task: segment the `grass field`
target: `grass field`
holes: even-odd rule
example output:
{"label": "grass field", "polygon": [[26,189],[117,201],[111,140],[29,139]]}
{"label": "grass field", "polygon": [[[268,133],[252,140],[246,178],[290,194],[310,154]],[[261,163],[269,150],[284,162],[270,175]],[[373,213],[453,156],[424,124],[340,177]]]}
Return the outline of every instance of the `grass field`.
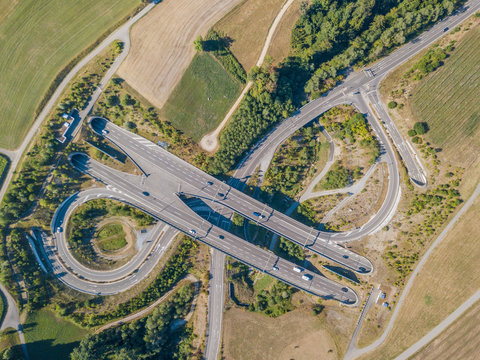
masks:
{"label": "grass field", "polygon": [[198,54],[194,58],[179,83],[174,89],[167,102],[161,111],[161,116],[165,118],[169,121],[177,128],[181,130],[187,135],[198,141],[205,134],[215,129],[221,121],[241,91],[241,85],[231,77],[215,59],[210,54]]}
{"label": "grass field", "polygon": [[218,22],[214,27],[215,30],[223,32],[233,40],[231,50],[247,72],[255,65],[262,49],[270,27],[276,16],[285,2],[285,0],[245,0],[227,15]]}
{"label": "grass field", "polygon": [[411,99],[411,109],[417,121],[426,121],[431,129],[426,136],[437,146],[443,148],[447,156],[458,165],[468,166],[477,159],[480,152],[480,103],[477,98],[480,91],[480,27],[478,26],[469,31],[444,65],[430,76],[421,81],[413,92]]}
{"label": "grass field", "polygon": [[299,309],[283,315],[276,319],[270,318],[262,314],[249,312],[236,308],[232,308],[225,313],[224,318],[223,355],[226,360],[274,359],[287,360],[291,359],[300,360],[314,359],[331,360],[339,358],[335,341],[331,336],[325,325],[324,318],[316,318],[310,312],[303,309]]}
{"label": "grass field", "polygon": [[[21,142],[33,120],[35,112],[48,88],[58,73],[80,52],[94,42],[106,31],[135,9],[140,4],[140,0],[106,0],[102,1],[90,0],[79,1],[47,0],[43,1],[26,0],[18,2],[13,8],[9,5],[10,12],[0,24],[0,72],[2,80],[0,84],[0,112],[2,116],[2,125],[0,133],[0,147],[12,149],[17,147]],[[1,1],[0,6],[5,7],[5,1]]]}
{"label": "grass field", "polygon": [[115,251],[120,249],[127,245],[126,234],[124,230],[122,225],[117,223],[112,223],[102,227],[98,233],[97,238],[98,244],[101,250],[106,251]]}
{"label": "grass field", "polygon": [[177,0],[173,1],[163,1],[138,22],[131,30],[131,48],[128,56],[119,69],[118,74],[123,78],[137,91],[156,107],[160,108],[164,105],[173,89],[179,81],[195,55],[193,41],[200,35],[205,35],[212,25],[222,17],[242,0]]}
{"label": "grass field", "polygon": [[5,305],[3,294],[0,294],[0,324],[1,324],[5,315],[7,309],[6,308],[6,303]]}
{"label": "grass field", "polygon": [[414,355],[410,360],[447,360],[452,359],[473,360],[477,359],[480,352],[480,343],[478,340],[478,334],[480,334],[480,303],[477,303],[468,310],[429,344]]}
{"label": "grass field", "polygon": [[362,359],[390,359],[399,354],[426,334],[466,300],[480,287],[480,268],[479,264],[480,252],[478,241],[480,234],[480,222],[471,220],[477,218],[480,211],[480,199],[477,198],[473,205],[464,215],[439,246],[433,252],[417,277],[408,295],[396,320],[394,327],[383,346],[373,353],[366,354]]}
{"label": "grass field", "polygon": [[31,360],[59,359],[69,359],[69,354],[75,346],[77,346],[79,341],[87,335],[87,331],[80,328],[72,323],[59,318],[49,310],[44,309],[35,312],[28,316],[24,329],[29,354]]}
{"label": "grass field", "polygon": [[23,352],[20,345],[20,341],[17,332],[11,328],[5,330],[0,333],[0,355],[7,349],[12,349],[13,353],[13,357],[8,359],[22,360],[24,359]]}

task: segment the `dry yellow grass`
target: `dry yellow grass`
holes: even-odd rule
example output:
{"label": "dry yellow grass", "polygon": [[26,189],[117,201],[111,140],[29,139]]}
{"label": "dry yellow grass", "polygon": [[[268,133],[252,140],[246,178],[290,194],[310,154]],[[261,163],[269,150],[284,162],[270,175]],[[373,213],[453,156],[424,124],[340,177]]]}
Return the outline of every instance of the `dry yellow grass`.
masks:
{"label": "dry yellow grass", "polygon": [[233,308],[225,313],[224,326],[224,338],[223,355],[226,360],[275,359],[287,360],[291,359],[300,360],[314,359],[331,360],[340,358],[334,340],[327,329],[322,314],[320,319],[316,318],[308,311],[300,309],[291,312],[274,319],[258,313],[252,313],[237,308]]}
{"label": "dry yellow grass", "polygon": [[480,248],[477,243],[480,236],[480,222],[471,220],[477,219],[480,211],[480,199],[477,198],[473,205],[464,215],[439,246],[433,252],[417,277],[406,299],[396,320],[395,325],[385,343],[374,352],[365,355],[362,359],[389,359],[395,357],[425,335],[480,288]]}
{"label": "dry yellow grass", "polygon": [[128,82],[133,88],[144,96],[152,104],[160,108],[164,105],[174,87],[179,81],[195,54],[193,42],[198,35],[206,33],[210,27],[230,10],[234,6],[241,0],[177,0],[173,1],[168,0],[161,3],[135,25],[131,31],[131,39],[132,43],[129,55],[119,69],[118,74]]}
{"label": "dry yellow grass", "polygon": [[257,61],[265,42],[269,29],[278,13],[286,0],[245,0],[242,4],[238,6],[222,19],[214,26],[215,30],[223,32],[233,40],[231,50],[247,72],[255,65]]}
{"label": "dry yellow grass", "polygon": [[300,16],[300,8],[301,4],[305,0],[295,0],[293,4],[289,7],[282,19],[277,29],[274,34],[272,41],[268,50],[268,54],[273,58],[275,62],[279,62],[283,60],[289,54],[290,50],[290,45],[291,33],[296,22]]}
{"label": "dry yellow grass", "polygon": [[452,359],[473,360],[478,359],[480,352],[480,343],[478,340],[478,334],[480,334],[480,301],[461,316],[458,320],[445,330],[429,344],[412,357],[411,360],[447,360]]}

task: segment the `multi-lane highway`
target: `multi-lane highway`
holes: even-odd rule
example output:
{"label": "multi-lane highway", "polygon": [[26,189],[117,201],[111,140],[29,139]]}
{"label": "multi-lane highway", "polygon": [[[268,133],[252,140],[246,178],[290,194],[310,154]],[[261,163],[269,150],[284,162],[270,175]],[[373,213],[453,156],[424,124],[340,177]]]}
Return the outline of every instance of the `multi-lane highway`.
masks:
{"label": "multi-lane highway", "polygon": [[[201,217],[188,206],[173,192],[168,191],[169,186],[168,181],[164,182],[158,177],[152,180],[150,176],[146,179],[139,176],[134,180],[131,175],[122,173],[99,163],[82,154],[72,154],[71,159],[72,164],[78,169],[92,176],[105,184],[109,184],[110,189],[117,194],[116,198],[140,209],[175,228],[247,264],[296,287],[316,295],[337,300],[346,304],[357,304],[358,298],[355,292],[349,288],[326,278],[320,274],[304,269],[299,272],[295,271],[296,265],[281,258],[269,251],[264,250],[210,223]],[[76,271],[76,264],[67,257],[61,259]],[[154,181],[156,185],[152,187],[149,181]],[[158,257],[154,256],[152,261],[156,261]]]}
{"label": "multi-lane highway", "polygon": [[146,139],[130,132],[104,119],[96,117],[90,120],[91,127],[99,134],[118,146],[140,166],[147,175],[144,183],[146,191],[155,191],[158,183],[171,184],[169,190],[167,185],[162,185],[163,194],[167,194],[172,190],[177,193],[205,199],[213,204],[227,207],[262,226],[312,251],[352,270],[359,273],[371,273],[374,269],[369,260],[342,247],[331,241],[332,234],[318,231],[295,220],[213,177],[170,153]]}

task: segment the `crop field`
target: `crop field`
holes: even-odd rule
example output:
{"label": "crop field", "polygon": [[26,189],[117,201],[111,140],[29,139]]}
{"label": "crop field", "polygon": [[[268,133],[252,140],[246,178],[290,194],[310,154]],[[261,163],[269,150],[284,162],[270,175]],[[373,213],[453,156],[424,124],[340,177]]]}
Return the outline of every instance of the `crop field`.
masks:
{"label": "crop field", "polygon": [[455,359],[472,360],[477,359],[480,352],[480,344],[478,340],[478,334],[480,334],[480,303],[478,303],[468,310],[458,319],[445,330],[436,338],[410,359],[415,360],[442,360]]}
{"label": "crop field", "polygon": [[480,287],[480,268],[477,263],[480,256],[480,248],[477,243],[480,236],[480,223],[471,220],[476,218],[480,210],[480,201],[478,197],[471,207],[451,230],[444,240],[433,252],[418,275],[403,304],[394,326],[385,343],[374,352],[366,354],[362,359],[367,360],[393,358],[420,339],[458,307]]}
{"label": "crop field", "polygon": [[42,1],[24,0],[17,3],[0,25],[0,75],[2,80],[0,84],[0,111],[2,118],[0,137],[0,147],[14,149],[20,144],[34,118],[34,114],[48,88],[60,71],[84,49],[96,41],[101,35],[140,5],[140,0],[106,0],[102,1],[90,0],[77,1],[49,0]]}
{"label": "crop field", "polygon": [[214,58],[208,54],[197,54],[187,69],[181,80],[172,93],[167,102],[161,111],[161,116],[165,118],[169,121],[177,128],[181,130],[195,141],[198,141],[205,134],[215,129],[222,120],[232,104],[241,92],[241,84],[232,78]]}
{"label": "crop field", "polygon": [[29,315],[24,327],[25,331],[25,336],[28,350],[31,360],[58,359],[68,359],[70,353],[75,346],[77,346],[79,341],[86,336],[87,331],[79,327],[68,321],[60,319],[52,312],[48,310],[39,310]]}
{"label": "crop field", "polygon": [[4,155],[0,154],[0,187],[3,181],[3,177],[6,169],[7,169],[8,165],[8,160]]}
{"label": "crop field", "polygon": [[231,50],[241,64],[248,73],[251,67],[256,64],[271,25],[276,16],[285,2],[285,0],[245,0],[217,23],[213,28],[224,33],[232,40]]}
{"label": "crop field", "polygon": [[445,155],[457,164],[465,166],[469,166],[473,161],[477,160],[480,153],[480,104],[478,96],[480,89],[480,27],[478,26],[469,31],[453,52],[450,59],[447,59],[444,65],[430,76],[421,81],[413,93],[411,99],[411,105],[412,111],[417,121],[426,121],[431,129],[426,135],[435,145],[445,149]]}
{"label": "crop field", "polygon": [[136,24],[131,31],[131,47],[129,55],[119,69],[118,73],[132,87],[156,107],[160,108],[164,105],[175,86],[179,81],[195,55],[193,42],[199,34],[205,35],[209,28],[241,0],[176,0],[162,2]]}

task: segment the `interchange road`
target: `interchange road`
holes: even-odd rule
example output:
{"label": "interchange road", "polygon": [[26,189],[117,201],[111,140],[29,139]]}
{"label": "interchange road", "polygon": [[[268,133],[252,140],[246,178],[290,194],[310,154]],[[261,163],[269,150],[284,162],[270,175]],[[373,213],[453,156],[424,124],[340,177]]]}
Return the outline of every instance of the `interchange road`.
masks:
{"label": "interchange road", "polygon": [[[88,174],[104,184],[110,184],[109,189],[117,195],[112,197],[136,207],[176,229],[229,255],[253,267],[269,274],[293,286],[318,296],[337,300],[348,305],[355,305],[359,302],[357,294],[349,288],[326,278],[319,274],[304,269],[301,273],[294,271],[295,264],[281,258],[272,253],[247,242],[206,221],[185,204],[175,193],[167,190],[171,185],[167,181],[161,183],[161,189],[158,185],[159,177],[154,180],[157,184],[156,188],[150,189],[148,181],[139,175],[134,181],[133,176],[110,168],[95,161],[80,153],[71,154],[71,162],[74,167]],[[67,257],[60,259],[76,272],[76,263]],[[162,254],[152,253],[151,261],[156,263]],[[101,287],[105,284],[96,283],[98,294],[104,295]],[[145,196],[145,189],[153,191]],[[107,194],[111,195],[108,189],[104,189]],[[305,279],[301,275],[306,275],[310,279]],[[109,282],[104,285],[112,287]]]}
{"label": "interchange road", "polygon": [[[186,162],[146,139],[128,131],[104,119],[95,117],[90,120],[90,125],[94,131],[118,146],[133,159],[136,164],[141,167],[146,174],[144,184],[146,191],[155,191],[156,184],[162,183],[163,190],[199,198],[230,209],[257,223],[257,224],[310,250],[356,272],[365,274],[373,272],[373,266],[369,260],[338,245],[330,240],[333,234],[316,230],[297,221],[259,201],[228,185]],[[170,190],[166,187],[166,183],[172,183]]]}

